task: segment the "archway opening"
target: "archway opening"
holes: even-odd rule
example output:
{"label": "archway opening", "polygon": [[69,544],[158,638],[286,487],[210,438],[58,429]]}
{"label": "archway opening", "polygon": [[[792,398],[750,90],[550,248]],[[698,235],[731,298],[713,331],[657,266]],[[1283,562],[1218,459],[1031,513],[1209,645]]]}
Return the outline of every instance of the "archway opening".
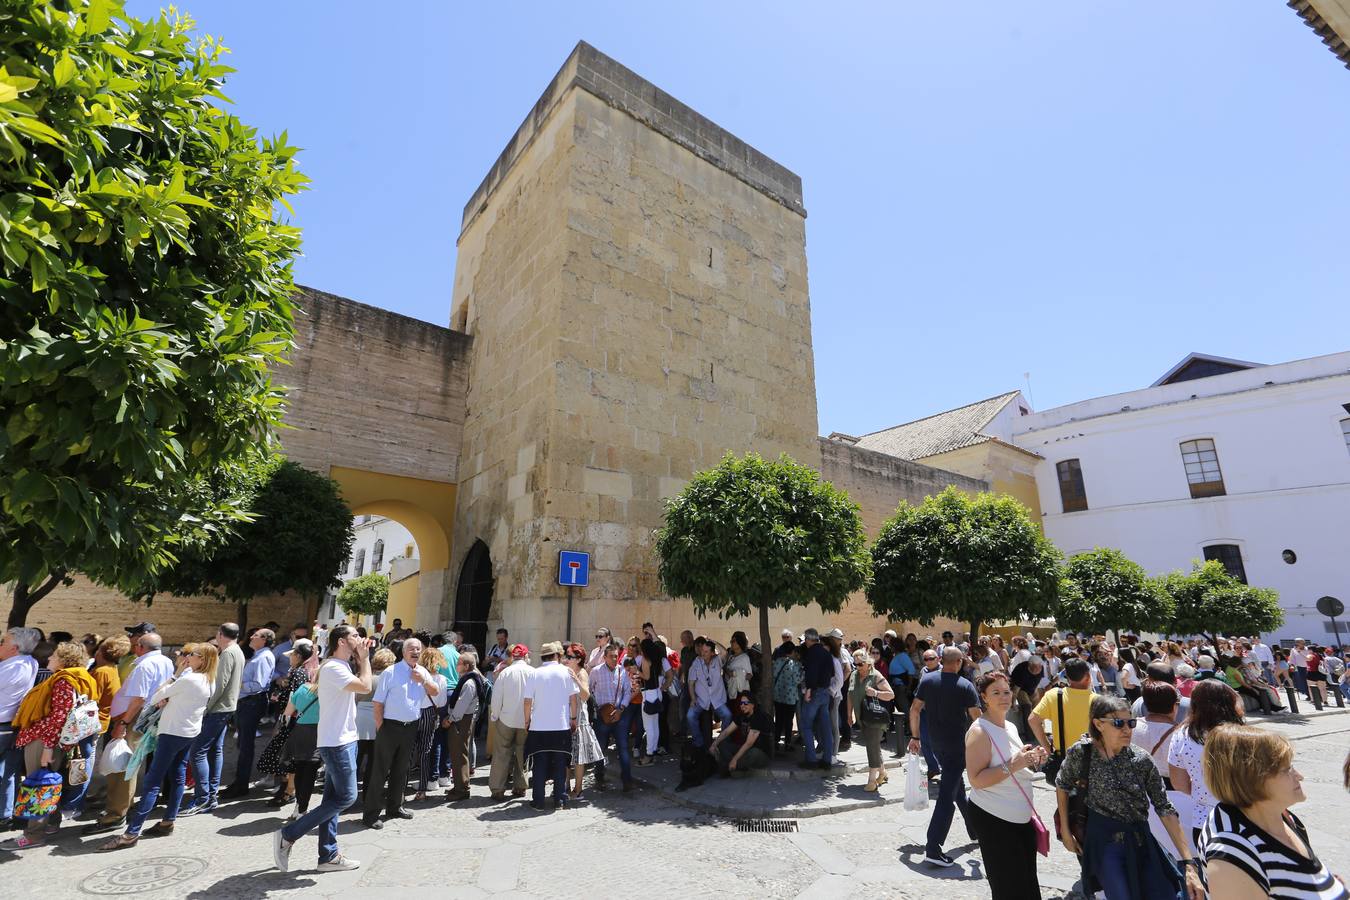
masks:
{"label": "archway opening", "polygon": [[492,567],[488,546],[481,540],[477,540],[468,552],[460,574],[456,596],[454,630],[460,633],[464,641],[474,645],[480,654],[487,649],[488,619],[490,614],[493,591]]}

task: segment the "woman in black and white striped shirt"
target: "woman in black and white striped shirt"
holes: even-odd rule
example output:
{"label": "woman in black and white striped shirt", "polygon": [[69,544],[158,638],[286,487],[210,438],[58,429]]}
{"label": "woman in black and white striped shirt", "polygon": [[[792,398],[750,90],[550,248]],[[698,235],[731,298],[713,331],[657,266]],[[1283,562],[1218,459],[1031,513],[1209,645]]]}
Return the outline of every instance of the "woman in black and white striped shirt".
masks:
{"label": "woman in black and white striped shirt", "polygon": [[1306,799],[1301,783],[1302,775],[1293,768],[1293,747],[1282,735],[1250,727],[1222,724],[1208,734],[1204,754],[1204,776],[1211,793],[1219,802],[1205,821],[1199,847],[1206,861],[1210,896],[1227,900],[1263,900],[1268,897],[1304,900],[1350,900],[1350,892],[1317,857],[1309,843],[1305,827],[1288,807]]}

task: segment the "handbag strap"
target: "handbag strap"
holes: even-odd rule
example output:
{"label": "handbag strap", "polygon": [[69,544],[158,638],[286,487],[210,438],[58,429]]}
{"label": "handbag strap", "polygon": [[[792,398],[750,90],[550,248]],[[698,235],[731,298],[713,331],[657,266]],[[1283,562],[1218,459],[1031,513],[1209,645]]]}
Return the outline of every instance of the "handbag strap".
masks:
{"label": "handbag strap", "polygon": [[[990,742],[992,748],[999,758],[1001,766],[1007,767],[1008,763],[1000,750],[989,729],[984,723],[985,719],[981,718],[980,720],[982,728]],[[1039,817],[1033,802],[1012,771],[1008,769],[1008,776],[1028,803],[1034,817]]]}
{"label": "handbag strap", "polygon": [[1060,744],[1060,750],[1061,756],[1067,755],[1067,751],[1065,729],[1064,694],[1065,688],[1060,686],[1057,691],[1058,720],[1056,724],[1057,737]]}
{"label": "handbag strap", "polygon": [[316,680],[316,685],[313,697],[303,710],[297,713],[296,720],[306,714],[313,705],[318,702],[317,687],[317,677]]}
{"label": "handbag strap", "polygon": [[1153,746],[1150,752],[1150,756],[1156,753],[1161,744],[1168,739],[1179,726],[1181,723],[1174,723]]}

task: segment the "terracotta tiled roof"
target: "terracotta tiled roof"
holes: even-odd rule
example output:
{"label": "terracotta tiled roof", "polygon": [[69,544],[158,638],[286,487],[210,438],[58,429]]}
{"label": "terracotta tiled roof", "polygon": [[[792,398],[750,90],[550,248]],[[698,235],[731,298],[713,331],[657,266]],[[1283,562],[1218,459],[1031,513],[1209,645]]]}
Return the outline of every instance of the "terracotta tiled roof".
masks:
{"label": "terracotta tiled roof", "polygon": [[[1305,22],[1340,61],[1350,69],[1350,34],[1345,34],[1345,9],[1342,4],[1340,10],[1334,10],[1335,2],[1320,4],[1315,0],[1287,0],[1287,5],[1296,11]],[[1335,23],[1335,12],[1339,12],[1341,27],[1339,33]],[[1318,5],[1325,5],[1330,16],[1324,15],[1324,11],[1318,9]]]}
{"label": "terracotta tiled roof", "polygon": [[912,460],[916,460],[995,439],[982,431],[994,418],[1019,392],[1013,391],[945,412],[862,436],[857,442],[857,446]]}

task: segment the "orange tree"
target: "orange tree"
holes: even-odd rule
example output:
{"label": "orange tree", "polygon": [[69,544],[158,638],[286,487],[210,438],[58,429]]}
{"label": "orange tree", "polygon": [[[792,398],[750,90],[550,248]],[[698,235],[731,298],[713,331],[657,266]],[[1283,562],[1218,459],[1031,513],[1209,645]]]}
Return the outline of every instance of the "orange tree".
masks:
{"label": "orange tree", "polygon": [[[667,501],[664,527],[656,533],[656,550],[660,559],[659,577],[664,590],[673,597],[690,597],[698,615],[745,616],[757,611],[764,671],[769,671],[771,651],[769,610],[817,604],[826,612],[838,612],[849,594],[865,586],[870,568],[858,506],[814,471],[784,455],[770,462],[751,452],[740,459],[729,452],[715,468],[697,474],[679,495]],[[772,717],[772,678],[760,677],[758,708]]]}

